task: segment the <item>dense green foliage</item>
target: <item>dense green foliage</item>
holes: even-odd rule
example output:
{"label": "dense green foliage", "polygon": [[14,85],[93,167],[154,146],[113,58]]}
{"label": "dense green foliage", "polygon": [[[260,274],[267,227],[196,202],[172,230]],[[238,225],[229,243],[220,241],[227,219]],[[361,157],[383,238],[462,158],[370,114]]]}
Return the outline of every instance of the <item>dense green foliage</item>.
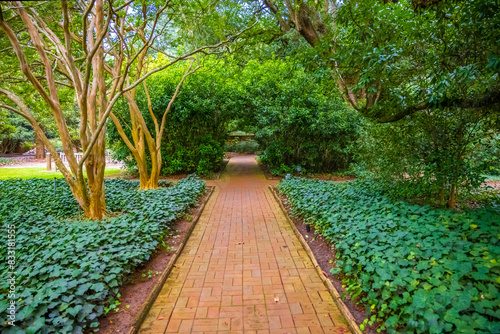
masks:
{"label": "dense green foliage", "polygon": [[[20,180],[0,181],[0,221],[16,233],[16,288],[15,297],[17,310],[15,326],[4,327],[8,298],[0,300],[0,311],[2,315],[1,333],[81,333],[86,329],[98,326],[97,319],[107,307],[116,307],[114,300],[126,275],[139,265],[147,261],[164,236],[169,234],[175,220],[185,213],[188,208],[195,203],[204,191],[206,183],[193,177],[189,177],[180,181],[173,187],[138,192],[138,182],[115,179],[106,181],[107,210],[119,214],[102,221],[90,221],[79,219],[79,208],[64,180]],[[2,280],[0,290],[2,296],[7,296],[9,282]],[[8,270],[7,261],[2,261],[0,267],[1,277],[6,277]],[[3,233],[0,239],[1,245],[7,245],[7,233]],[[1,246],[0,256],[6,260],[7,247]]]}
{"label": "dense green foliage", "polygon": [[[234,120],[255,133],[255,138],[261,150],[260,159],[274,172],[279,174],[294,171],[300,165],[303,171],[317,172],[347,169],[352,159],[352,144],[360,130],[361,120],[357,113],[347,107],[334,88],[335,83],[327,70],[314,72],[293,59],[274,58],[266,61],[251,61],[238,67],[229,59],[220,64],[208,63],[207,67],[191,75],[184,84],[166,120],[167,129],[162,142],[163,174],[194,172],[205,174],[218,168],[224,155],[224,141],[227,136],[229,120]],[[154,113],[160,113],[164,111],[183,72],[183,67],[179,66],[176,70],[152,77],[148,82]],[[129,156],[129,151],[111,126],[110,137],[117,158],[123,160]],[[139,93],[137,99],[141,110],[147,111],[147,102],[143,93]],[[124,118],[128,118],[126,104],[120,104],[116,111]],[[247,147],[245,151],[254,151]],[[131,159],[129,165],[135,164]],[[150,120],[148,126],[153,126]]]}
{"label": "dense green foliage", "polygon": [[[204,68],[189,77],[183,85],[166,119],[164,136],[162,140],[161,149],[163,163],[161,169],[163,175],[195,172],[201,176],[220,169],[224,156],[224,145],[227,135],[226,125],[233,113],[232,101],[226,97],[231,96],[231,86],[224,83],[228,71],[222,65],[211,62]],[[180,65],[167,72],[163,72],[148,79],[148,89],[151,97],[153,110],[156,116],[160,120],[185,70],[185,65]],[[131,158],[131,154],[113,124],[109,125],[109,137],[114,153],[114,158],[125,161],[129,168],[133,168],[137,162]],[[151,118],[148,113],[147,100],[143,90],[139,90],[136,99],[138,104],[142,111],[150,131],[154,134],[154,126]],[[130,119],[127,103],[123,100],[117,104],[115,113],[122,119]],[[128,135],[131,129],[125,129]]]}
{"label": "dense green foliage", "polygon": [[334,87],[335,83],[328,71],[317,71],[313,73],[305,68],[302,64],[291,59],[274,59],[261,62],[249,61],[240,75],[236,77],[243,100],[243,106],[250,123],[255,127],[255,138],[262,151],[259,157],[269,168],[271,172],[278,174],[293,172],[299,165],[303,172],[315,172],[336,171],[348,168],[352,158],[352,143],[356,138],[361,126],[361,120],[357,113],[347,107]]}
{"label": "dense green foliage", "polygon": [[332,57],[338,79],[345,96],[350,96],[356,109],[375,122],[398,122],[384,126],[370,125],[369,132],[375,136],[365,147],[366,155],[360,160],[368,166],[367,170],[392,181],[402,181],[402,175],[409,175],[412,182],[401,186],[406,190],[414,189],[409,195],[415,197],[433,197],[453,208],[460,190],[467,192],[481,183],[481,174],[489,168],[487,159],[482,159],[479,143],[492,130],[498,129],[500,96],[500,50],[499,46],[500,34],[500,4],[496,0],[429,1],[435,5],[416,11],[412,1],[358,1],[350,0],[340,6],[336,18],[337,36]]}
{"label": "dense green foliage", "polygon": [[419,198],[431,203],[444,204],[449,197],[451,192],[455,192],[455,199],[459,201],[467,197],[472,190],[480,188],[485,179],[485,174],[494,174],[497,170],[499,160],[498,141],[494,132],[490,132],[488,137],[487,125],[484,121],[468,122],[461,118],[447,117],[448,113],[437,111],[415,115],[411,119],[387,124],[371,124],[364,128],[363,134],[358,141],[355,153],[356,165],[353,169],[359,176],[371,179],[393,187],[398,196],[411,200]]}
{"label": "dense green foliage", "polygon": [[[54,170],[52,171],[48,171],[43,167],[13,167],[11,168],[7,167],[0,169],[0,180],[17,179],[31,179],[35,178],[40,179],[46,179],[63,178],[62,172]],[[116,168],[107,168],[105,171],[105,176],[111,176],[119,173],[123,170]],[[25,161],[19,160],[10,160],[18,163],[22,163]],[[2,161],[0,157],[0,165],[2,165]],[[84,176],[86,176],[86,172],[84,172]]]}
{"label": "dense green foliage", "polygon": [[489,133],[487,137],[482,139],[479,146],[480,155],[479,156],[480,159],[486,162],[486,173],[490,175],[500,175],[500,131],[495,133]]}
{"label": "dense green foliage", "polygon": [[390,200],[367,182],[337,183],[297,178],[290,178],[281,182],[277,189],[287,196],[295,214],[307,219],[336,249],[336,269],[332,272],[345,274],[344,283],[349,293],[365,305],[373,319],[383,320],[389,333],[496,333],[500,331],[500,306],[498,302],[500,283],[500,213],[485,209],[473,211],[455,212],[448,210],[436,210],[426,206],[411,205],[405,202]]}
{"label": "dense green foliage", "polygon": [[21,117],[17,115],[5,115],[8,117],[2,117],[4,113],[0,113],[0,154],[13,153],[18,153],[19,146],[23,142],[28,142],[34,140],[34,134],[28,122]]}

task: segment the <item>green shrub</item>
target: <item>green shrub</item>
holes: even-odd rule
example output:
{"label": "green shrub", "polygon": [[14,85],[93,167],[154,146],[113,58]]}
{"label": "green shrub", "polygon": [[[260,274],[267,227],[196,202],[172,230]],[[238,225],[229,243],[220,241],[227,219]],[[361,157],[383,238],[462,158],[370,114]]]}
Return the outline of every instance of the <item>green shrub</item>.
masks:
{"label": "green shrub", "polygon": [[490,132],[487,137],[482,139],[480,144],[478,148],[477,159],[480,160],[486,161],[487,169],[486,167],[485,173],[489,175],[500,176],[500,132]]}
{"label": "green shrub", "polygon": [[22,160],[6,158],[0,157],[0,166],[4,166],[14,164],[23,162],[22,161]]}
{"label": "green shrub", "polygon": [[224,156],[224,152],[222,143],[214,139],[209,135],[199,137],[190,142],[182,137],[177,140],[169,141],[161,146],[163,161],[162,174],[164,175],[184,173],[195,172],[200,175],[207,175],[212,172],[218,170],[222,164]]}
{"label": "green shrub", "polygon": [[[232,86],[226,82],[230,67],[223,64],[217,64],[207,61],[206,68],[212,69],[197,72],[189,76],[184,83],[166,118],[164,135],[161,142],[162,165],[161,170],[162,175],[190,173],[205,175],[220,170],[225,154],[223,146],[227,136],[226,126],[235,111],[231,106],[232,100],[227,97],[231,95]],[[175,65],[168,71],[157,74],[148,79],[148,88],[151,98],[153,111],[160,121],[164,112],[186,68],[182,65]],[[108,125],[108,138],[113,147],[113,158],[124,162],[129,169],[135,167],[136,163],[127,147],[119,135],[113,123]],[[138,105],[143,112],[147,124],[151,133],[155,133],[154,124],[148,112],[147,100],[143,88],[139,86],[136,99]],[[128,106],[125,100],[119,100],[115,108],[115,114],[126,121],[130,120]],[[125,132],[130,136],[130,129],[126,128]]]}
{"label": "green shrub", "polygon": [[33,142],[29,142],[25,141],[26,142],[23,142],[22,148],[24,152],[30,151],[35,145]]}
{"label": "green shrub", "polygon": [[57,139],[51,139],[50,141],[52,145],[58,153],[59,152],[63,152],[63,145],[61,140],[56,138]]}
{"label": "green shrub", "polygon": [[371,184],[357,181],[350,183],[336,183],[296,178],[281,181],[277,189],[287,196],[295,214],[302,216],[317,228],[320,234],[335,246],[337,259],[335,273],[341,272],[346,276],[344,283],[348,292],[366,306],[366,311],[379,320],[383,320],[389,333],[500,333],[500,307],[499,303],[500,273],[500,214],[486,208],[473,211],[457,212],[393,201],[384,196]]}
{"label": "green shrub", "polygon": [[355,158],[357,162],[355,170],[358,176],[376,180],[392,186],[398,197],[408,200],[419,198],[431,203],[446,204],[450,207],[454,207],[456,202],[468,194],[471,190],[479,188],[484,180],[484,174],[494,173],[500,161],[499,136],[489,129],[490,122],[479,117],[469,117],[453,110],[443,109],[431,113],[417,114],[394,123],[384,124],[371,123],[363,129],[362,136],[358,141]]}
{"label": "green shrub", "polygon": [[242,86],[240,93],[249,123],[254,127],[255,138],[261,149],[259,157],[271,172],[279,174],[284,170],[281,166],[295,170],[297,166],[309,172],[332,172],[347,169],[352,161],[352,152],[351,145],[355,140],[361,126],[361,119],[355,111],[347,107],[340,96],[330,73],[322,71],[312,73],[299,63],[291,60],[274,59],[263,62],[250,61],[237,79]]}
{"label": "green shrub", "polygon": [[[79,218],[77,205],[63,180],[20,180],[0,181],[0,221],[16,231],[16,326],[5,326],[6,310],[9,301],[5,298],[0,301],[1,322],[0,329],[1,333],[82,333],[98,326],[98,317],[111,309],[117,310],[116,295],[127,274],[139,265],[147,261],[164,236],[169,234],[175,220],[185,214],[186,210],[200,197],[205,188],[205,182],[189,176],[172,187],[138,192],[138,182],[115,179],[105,181],[107,210],[121,214],[101,221],[88,221]],[[7,296],[9,285],[5,279],[0,284],[0,294]],[[5,260],[0,265],[0,270],[3,278],[10,271]],[[1,233],[0,241],[3,245],[7,245],[7,233]],[[1,246],[0,256],[6,260],[7,247]]]}

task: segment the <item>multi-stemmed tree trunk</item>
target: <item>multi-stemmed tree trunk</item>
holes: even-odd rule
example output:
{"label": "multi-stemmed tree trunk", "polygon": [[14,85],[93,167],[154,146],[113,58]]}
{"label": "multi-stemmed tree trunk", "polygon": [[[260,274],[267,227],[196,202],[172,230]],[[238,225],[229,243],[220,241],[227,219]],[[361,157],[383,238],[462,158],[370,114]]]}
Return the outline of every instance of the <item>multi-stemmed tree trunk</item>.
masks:
{"label": "multi-stemmed tree trunk", "polygon": [[[106,11],[104,0],[88,1],[82,11],[82,27],[77,27],[72,31],[70,27],[70,16],[67,0],[61,0],[62,20],[62,33],[51,29],[33,8],[27,8],[20,2],[10,2],[10,10],[16,14],[4,19],[0,6],[0,27],[7,37],[18,60],[20,69],[27,80],[40,95],[51,111],[57,126],[69,167],[66,167],[45,135],[33,114],[20,97],[8,89],[1,88],[0,93],[16,105],[0,104],[2,108],[16,113],[26,118],[49,151],[53,157],[57,166],[64,176],[75,198],[83,210],[86,216],[92,219],[101,219],[105,212],[104,181],[105,159],[105,124],[115,102],[126,92],[133,89],[150,75],[164,69],[170,64],[151,70],[140,77],[134,82],[125,84],[128,72],[139,54],[151,47],[155,37],[154,28],[161,13],[166,9],[168,4],[158,9],[150,36],[143,39],[144,43],[139,48],[137,39],[132,36],[124,37],[125,15],[116,14],[122,11],[127,11],[129,5],[112,8],[109,1]],[[79,131],[83,156],[81,160],[77,160],[57,88],[61,85],[73,87],[81,119]],[[18,16],[30,36],[31,45],[23,45],[9,24]],[[34,47],[38,62],[28,62],[26,50]],[[104,57],[113,58],[114,62],[112,67]],[[78,43],[79,47],[73,50],[74,42]],[[83,176],[85,166],[87,178]]]}
{"label": "multi-stemmed tree trunk", "polygon": [[[218,48],[235,40],[239,35],[253,27],[255,23],[227,40],[214,45],[201,47],[178,57],[168,55],[170,62],[142,73],[143,62],[149,50],[164,53],[153,43],[161,36],[165,38],[164,32],[175,13],[175,7],[168,1],[160,7],[143,1],[137,4],[132,0],[113,8],[113,1],[91,0],[72,3],[72,12],[69,11],[67,0],[61,0],[61,14],[53,11],[43,19],[33,7],[29,8],[19,1],[8,2],[9,17],[3,18],[2,6],[6,3],[0,4],[0,26],[12,48],[20,70],[26,81],[34,88],[51,111],[56,124],[69,168],[67,168],[45,135],[31,110],[23,101],[23,96],[16,95],[9,83],[0,82],[0,95],[11,102],[0,103],[1,108],[17,113],[28,120],[38,136],[54,158],[56,165],[64,176],[74,196],[88,218],[101,219],[105,212],[104,180],[105,158],[105,123],[116,101],[123,95],[131,104],[135,136],[133,149],[137,150],[136,156],[144,168],[145,156],[145,145],[144,138],[154,157],[156,167],[143,188],[154,187],[157,183],[161,157],[158,153],[165,116],[161,126],[157,127],[156,138],[147,135],[147,128],[134,100],[136,87],[151,75],[167,68],[173,64],[199,53],[208,54],[208,50]],[[72,141],[61,102],[59,87],[72,88],[80,115],[79,133],[83,156],[79,161],[74,153],[75,147]],[[14,32],[11,24],[17,24],[15,30],[25,30],[29,35],[29,41],[19,41],[19,33]],[[161,15],[169,10],[167,19],[162,21]],[[75,21],[81,18],[81,26]],[[87,178],[83,174],[85,167]]]}
{"label": "multi-stemmed tree trunk", "polygon": [[[206,50],[216,49],[226,44],[233,42],[243,33],[252,28],[255,24],[249,27],[223,41],[213,45],[204,46],[197,49],[184,55],[171,60],[170,65],[178,61],[190,59],[190,63],[182,78],[178,84],[174,93],[166,109],[162,115],[161,120],[157,119],[153,111],[150,97],[147,88],[146,81],[143,81],[143,86],[148,102],[148,110],[154,124],[154,133],[148,129],[144,116],[147,112],[143,113],[140,109],[136,101],[136,87],[124,93],[123,95],[127,101],[130,115],[130,125],[131,133],[130,138],[126,133],[117,116],[112,113],[110,116],[116,127],[119,134],[126,145],[130,150],[137,164],[140,182],[140,188],[144,190],[158,188],[158,182],[161,170],[162,161],[161,150],[161,142],[164,133],[166,118],[179,92],[182,85],[187,77],[202,66],[192,69],[194,61],[193,55],[201,53],[207,55]],[[146,54],[146,50],[138,56],[136,71],[134,80],[138,80],[142,72],[145,68]],[[144,34],[145,24],[138,27],[129,27],[136,30],[139,37],[145,40]],[[149,173],[147,160],[149,156],[152,170]],[[171,55],[165,54],[168,58],[173,58]]]}
{"label": "multi-stemmed tree trunk", "polygon": [[[103,0],[96,0],[88,42],[89,48],[84,48],[86,69],[84,74],[76,64],[72,49],[69,25],[68,7],[66,1],[62,2],[64,34],[64,44],[59,37],[33,9],[29,10],[20,2],[10,3],[24,25],[43,67],[44,73],[43,81],[27,59],[23,46],[7,21],[0,17],[0,26],[10,42],[19,62],[21,71],[50,108],[58,128],[63,147],[69,166],[69,171],[61,160],[28,107],[23,103],[22,99],[4,88],[0,92],[16,104],[17,108],[6,108],[26,118],[30,123],[37,135],[50,152],[86,216],[93,219],[101,219],[105,209],[103,180],[104,174],[104,132],[100,131],[98,123],[105,121],[102,117],[106,107],[106,88],[103,75],[99,79],[99,71],[104,67],[103,58],[102,37],[105,33]],[[82,119],[81,126],[89,130],[84,132],[81,139],[85,150],[84,159],[78,162],[74,153],[69,131],[61,104],[57,87],[56,68],[64,74],[75,89]],[[83,167],[84,162],[87,168],[88,183],[83,177]],[[93,82],[90,84],[91,64],[94,68]],[[94,40],[94,30],[96,35]]]}
{"label": "multi-stemmed tree trunk", "polygon": [[[18,113],[29,121],[35,132],[54,158],[56,164],[64,176],[72,192],[87,217],[94,219],[102,219],[105,210],[104,191],[105,145],[105,134],[102,130],[108,105],[106,87],[104,80],[104,49],[102,44],[109,22],[105,23],[103,0],[98,0],[87,8],[89,15],[92,10],[88,34],[88,38],[84,38],[83,47],[84,55],[84,72],[77,64],[72,48],[72,40],[69,22],[68,3],[62,0],[62,9],[64,36],[64,44],[59,37],[33,9],[25,8],[21,2],[11,2],[12,7],[26,28],[43,68],[44,76],[42,81],[37,70],[28,61],[23,46],[14,32],[2,15],[0,17],[0,27],[8,38],[17,57],[21,71],[51,110],[58,129],[69,168],[65,166],[29,108],[25,105],[21,97],[4,88],[0,89],[0,93],[13,102],[17,107],[2,105],[5,109]],[[77,102],[81,115],[80,135],[84,152],[83,160],[77,161],[60,99],[56,69],[66,77],[70,85],[75,89]],[[87,181],[83,175],[84,163],[87,171]],[[113,99],[116,95],[116,89],[108,96]],[[85,31],[86,29],[87,18],[83,18]],[[115,78],[114,85],[119,82]]]}
{"label": "multi-stemmed tree trunk", "polygon": [[[130,140],[122,127],[118,118],[113,114],[110,116],[114,123],[120,135],[136,160],[139,174],[140,184],[140,188],[144,190],[157,188],[162,163],[161,148],[161,141],[164,132],[166,117],[173,103],[176,98],[183,83],[187,76],[196,70],[191,70],[194,61],[192,60],[181,80],[178,84],[174,93],[167,107],[162,116],[161,123],[159,123],[152,109],[152,105],[145,81],[143,83],[148,102],[148,110],[155,126],[154,133],[149,131],[141,111],[135,100],[136,90],[132,90],[124,94],[128,104],[131,121],[131,132],[132,140]],[[148,171],[146,146],[149,152],[151,160],[151,172]]]}

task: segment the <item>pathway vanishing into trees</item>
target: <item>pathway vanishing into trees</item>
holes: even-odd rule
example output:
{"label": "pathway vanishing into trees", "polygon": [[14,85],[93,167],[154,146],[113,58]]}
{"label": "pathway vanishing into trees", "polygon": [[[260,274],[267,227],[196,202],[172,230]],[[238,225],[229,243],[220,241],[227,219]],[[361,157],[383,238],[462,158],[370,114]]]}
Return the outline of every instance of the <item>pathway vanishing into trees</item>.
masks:
{"label": "pathway vanishing into trees", "polygon": [[216,187],[183,251],[143,324],[139,333],[300,333],[348,333],[347,324],[321,280],[307,255],[268,188],[272,181],[268,181],[260,170],[253,156],[232,157],[220,180],[207,182]]}

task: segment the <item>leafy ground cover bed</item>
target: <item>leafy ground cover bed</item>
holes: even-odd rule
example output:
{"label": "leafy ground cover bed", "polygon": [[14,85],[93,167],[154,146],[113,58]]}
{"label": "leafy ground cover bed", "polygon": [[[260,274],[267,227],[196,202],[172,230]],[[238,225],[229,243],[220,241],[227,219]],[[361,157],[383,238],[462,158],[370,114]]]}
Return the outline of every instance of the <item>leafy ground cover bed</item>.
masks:
{"label": "leafy ground cover bed", "polygon": [[99,329],[98,333],[102,334],[121,333],[128,333],[131,328],[137,324],[138,316],[149,297],[151,292],[159,282],[174,255],[179,252],[181,244],[184,244],[189,236],[188,232],[192,229],[202,212],[204,205],[208,200],[210,196],[212,187],[207,187],[207,191],[190,211],[175,223],[175,230],[163,237],[163,244],[167,247],[160,247],[152,254],[151,258],[145,265],[138,268],[131,274],[127,276],[127,281],[120,289],[119,294],[120,296],[115,302],[116,307],[103,314],[99,319]]}
{"label": "leafy ground cover bed", "polygon": [[332,272],[344,277],[343,284],[352,298],[364,305],[370,317],[364,322],[382,321],[384,325],[379,329],[394,333],[500,333],[500,302],[498,290],[500,286],[500,216],[496,211],[484,208],[459,212],[416,205],[390,200],[370,185],[362,182],[336,183],[298,178],[291,178],[281,181],[277,188],[289,201],[294,213],[316,228],[317,232],[335,247],[336,262]]}
{"label": "leafy ground cover bed", "polygon": [[[0,181],[0,219],[3,225],[16,230],[16,284],[15,297],[17,310],[15,326],[6,326],[8,299],[0,300],[1,323],[0,328],[1,333],[79,333],[97,328],[99,316],[117,305],[119,289],[127,275],[150,259],[151,255],[162,242],[164,237],[172,234],[174,221],[183,216],[205,191],[205,182],[193,177],[178,181],[174,186],[145,191],[138,191],[138,182],[115,179],[106,181],[106,200],[110,218],[102,221],[89,221],[81,218],[78,206],[63,180],[18,180]],[[3,259],[7,257],[7,233],[2,233],[0,255]],[[1,294],[7,296],[10,288],[8,280],[1,280],[0,285]],[[3,277],[10,271],[4,260],[0,266]]]}
{"label": "leafy ground cover bed", "polygon": [[[321,233],[317,233],[315,227],[310,225],[301,217],[293,214],[293,210],[287,198],[283,193],[279,193],[274,186],[272,190],[287,212],[290,219],[306,241],[322,271],[324,276],[328,278],[332,283],[334,287],[341,295],[343,302],[349,310],[358,326],[364,323],[365,319],[369,318],[364,307],[351,300],[351,296],[347,293],[342,281],[343,275],[339,274],[332,274],[331,269],[335,268],[336,257],[335,250],[329,242],[325,239]],[[368,334],[375,334],[381,323],[372,323],[372,325],[366,324],[364,332]]]}

